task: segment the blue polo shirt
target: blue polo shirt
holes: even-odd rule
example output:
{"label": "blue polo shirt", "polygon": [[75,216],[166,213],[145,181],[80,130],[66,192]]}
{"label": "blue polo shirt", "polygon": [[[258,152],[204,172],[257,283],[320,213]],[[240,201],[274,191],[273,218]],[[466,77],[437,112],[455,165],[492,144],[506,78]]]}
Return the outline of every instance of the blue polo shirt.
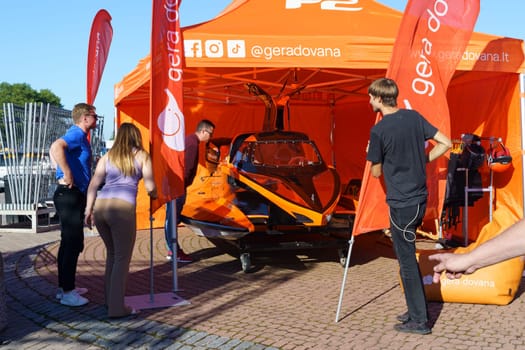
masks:
{"label": "blue polo shirt", "polygon": [[[66,143],[67,147],[65,155],[73,176],[74,184],[77,187],[84,193],[86,193],[91,177],[91,166],[92,158],[91,147],[86,134],[81,128],[76,125],[72,125],[67,131],[62,138]],[[56,180],[63,178],[64,174],[62,170],[59,166],[57,166],[56,175]]]}

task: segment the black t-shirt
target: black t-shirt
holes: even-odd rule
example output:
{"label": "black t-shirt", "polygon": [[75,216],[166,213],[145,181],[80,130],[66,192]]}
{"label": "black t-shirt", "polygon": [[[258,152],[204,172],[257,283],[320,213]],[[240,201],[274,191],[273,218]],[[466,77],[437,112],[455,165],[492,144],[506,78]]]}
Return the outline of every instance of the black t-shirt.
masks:
{"label": "black t-shirt", "polygon": [[434,137],[438,130],[416,111],[404,109],[400,109],[396,112],[385,116],[372,128],[370,134],[370,141],[367,155],[367,159],[374,164],[381,163],[387,190],[386,200],[390,207],[399,208],[420,204],[425,202],[428,194],[426,184],[426,166],[425,141]]}
{"label": "black t-shirt", "polygon": [[184,175],[184,182],[186,188],[191,185],[196,175],[197,170],[199,161],[199,145],[200,141],[198,137],[195,133],[193,133],[186,136],[185,141],[185,149],[184,158],[185,162]]}

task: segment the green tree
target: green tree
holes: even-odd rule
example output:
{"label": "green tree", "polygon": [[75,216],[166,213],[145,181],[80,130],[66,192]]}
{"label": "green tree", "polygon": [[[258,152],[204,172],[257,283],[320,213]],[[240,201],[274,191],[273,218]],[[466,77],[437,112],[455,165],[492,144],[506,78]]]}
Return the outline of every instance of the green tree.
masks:
{"label": "green tree", "polygon": [[[25,103],[34,102],[53,105],[59,107],[63,107],[60,98],[54,94],[50,89],[42,89],[38,91],[34,89],[27,83],[18,83],[10,84],[6,82],[2,82],[0,85],[0,107],[4,103],[12,103],[23,106]],[[2,113],[2,109],[0,109],[0,114]]]}
{"label": "green tree", "polygon": [[[6,82],[0,82],[0,132],[5,138],[5,125],[3,103],[12,103],[16,105],[24,107],[25,103],[44,103],[44,105],[50,104],[50,105],[62,108],[62,106],[60,98],[54,94],[50,89],[43,89],[39,91],[33,89],[28,83],[18,83],[10,84]],[[16,120],[17,126],[20,126],[21,120]]]}
{"label": "green tree", "polygon": [[52,92],[51,90],[47,89],[41,89],[39,92],[39,97],[38,102],[41,102],[48,103],[51,105],[56,106],[62,108],[63,106],[61,103],[61,99]]}

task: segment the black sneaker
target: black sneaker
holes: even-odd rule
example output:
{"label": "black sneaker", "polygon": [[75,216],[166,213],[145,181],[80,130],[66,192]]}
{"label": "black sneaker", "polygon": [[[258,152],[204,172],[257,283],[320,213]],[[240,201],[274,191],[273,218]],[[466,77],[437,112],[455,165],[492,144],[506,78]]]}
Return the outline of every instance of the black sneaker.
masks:
{"label": "black sneaker", "polygon": [[396,316],[396,318],[399,322],[403,323],[403,324],[408,322],[409,320],[410,322],[410,317],[408,311],[404,313]]}
{"label": "black sneaker", "polygon": [[432,330],[428,327],[426,323],[419,323],[411,320],[407,322],[394,325],[394,329],[397,331],[407,333],[411,333],[423,335],[430,334]]}

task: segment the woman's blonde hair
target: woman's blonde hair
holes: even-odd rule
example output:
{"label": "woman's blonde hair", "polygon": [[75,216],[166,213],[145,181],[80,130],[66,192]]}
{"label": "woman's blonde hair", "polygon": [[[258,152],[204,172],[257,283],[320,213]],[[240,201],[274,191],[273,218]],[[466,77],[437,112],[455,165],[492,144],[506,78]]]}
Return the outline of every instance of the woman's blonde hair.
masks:
{"label": "woman's blonde hair", "polygon": [[113,145],[108,154],[109,161],[116,167],[126,176],[130,176],[135,175],[136,170],[134,165],[135,153],[140,150],[144,150],[142,143],[142,139],[140,131],[136,126],[130,123],[122,123],[119,128]]}

